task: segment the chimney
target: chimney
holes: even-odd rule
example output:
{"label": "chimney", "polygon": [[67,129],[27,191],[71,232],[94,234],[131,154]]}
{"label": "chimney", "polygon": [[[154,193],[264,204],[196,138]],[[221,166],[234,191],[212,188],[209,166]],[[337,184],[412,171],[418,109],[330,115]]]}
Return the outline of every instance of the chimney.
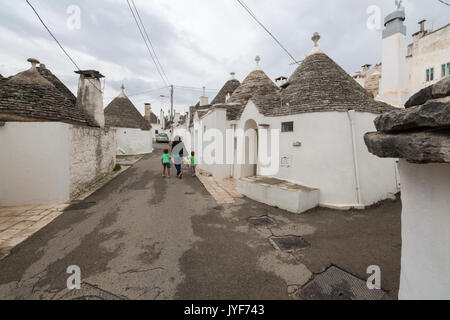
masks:
{"label": "chimney", "polygon": [[203,106],[208,105],[208,97],[206,95],[206,87],[203,87],[203,96],[200,97],[200,106]]}
{"label": "chimney", "polygon": [[366,64],[362,66],[362,72],[366,72],[370,69],[371,65],[372,64]]}
{"label": "chimney", "polygon": [[420,33],[424,33],[425,31],[425,24],[426,20],[425,19],[418,22],[418,23],[420,26]]}
{"label": "chimney", "polygon": [[286,83],[288,79],[288,78],[284,76],[281,76],[275,79],[276,86],[277,85],[279,87],[280,87]]}
{"label": "chimney", "polygon": [[151,123],[151,104],[149,103],[145,103],[145,119],[149,122],[147,123]]}
{"label": "chimney", "polygon": [[236,79],[235,76],[235,72],[231,72],[230,75],[230,80],[235,80]]}
{"label": "chimney", "polygon": [[101,90],[101,86],[100,79],[105,77],[97,71],[93,70],[88,70],[80,71],[82,70],[74,72],[80,75],[78,87],[78,91],[77,98],[76,107],[83,111],[91,124],[98,127],[103,128],[105,123],[104,113],[103,106],[103,94]]}

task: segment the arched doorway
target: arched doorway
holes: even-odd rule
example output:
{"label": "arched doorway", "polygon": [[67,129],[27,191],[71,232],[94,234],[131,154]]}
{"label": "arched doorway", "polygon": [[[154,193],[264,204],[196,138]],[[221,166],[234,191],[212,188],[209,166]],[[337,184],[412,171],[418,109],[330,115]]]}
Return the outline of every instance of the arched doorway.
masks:
{"label": "arched doorway", "polygon": [[256,121],[252,119],[246,121],[244,128],[245,138],[244,144],[245,152],[245,163],[241,167],[241,177],[257,176],[258,151],[258,127]]}

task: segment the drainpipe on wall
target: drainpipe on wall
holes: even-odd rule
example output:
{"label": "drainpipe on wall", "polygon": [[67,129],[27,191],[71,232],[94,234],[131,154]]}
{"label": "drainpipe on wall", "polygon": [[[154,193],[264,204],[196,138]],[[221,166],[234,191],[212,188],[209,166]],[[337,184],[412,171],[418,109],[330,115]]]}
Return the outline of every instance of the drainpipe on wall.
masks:
{"label": "drainpipe on wall", "polygon": [[355,110],[348,110],[347,114],[349,119],[351,130],[352,142],[353,160],[353,164],[356,188],[357,200],[357,204],[360,205],[361,203],[361,192],[359,174],[359,169],[357,156],[356,147],[356,137],[354,119],[355,121]]}

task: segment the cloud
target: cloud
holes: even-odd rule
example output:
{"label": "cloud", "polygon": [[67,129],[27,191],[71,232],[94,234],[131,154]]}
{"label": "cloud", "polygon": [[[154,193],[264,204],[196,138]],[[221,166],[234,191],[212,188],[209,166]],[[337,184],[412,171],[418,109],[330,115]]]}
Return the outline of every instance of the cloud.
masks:
{"label": "cloud", "polygon": [[[262,59],[261,66],[272,79],[282,74],[288,76],[295,70],[289,57],[240,6],[237,1],[184,0],[134,0],[148,31],[160,61],[171,83],[180,86],[220,88],[229,77],[229,72],[234,71],[241,81],[254,67],[254,57],[259,54]],[[143,102],[151,102],[155,111],[162,106],[168,111],[168,100],[159,96],[168,94],[168,89],[154,90],[165,86],[150,58],[125,0],[104,0],[98,1],[80,0],[42,1],[30,0],[58,39],[82,69],[97,69],[106,76],[105,97],[105,107],[120,91],[120,84],[125,83],[126,92],[140,111],[144,112]],[[316,30],[321,34],[320,47],[349,73],[353,73],[366,63],[375,64],[381,60],[381,32],[370,30],[366,27],[367,15],[366,10],[369,5],[378,5],[381,9],[383,17],[395,8],[393,0],[296,1],[290,0],[245,0],[249,7],[297,59],[302,60],[312,47],[311,36]],[[0,41],[6,45],[0,54],[0,73],[6,76],[14,74],[28,68],[27,58],[34,57],[42,61],[75,93],[78,79],[73,72],[75,68],[47,33],[25,1],[0,0],[1,10]],[[403,1],[406,8],[408,35],[418,29],[417,22],[425,17],[436,27],[447,25],[449,8],[436,1],[410,1]],[[201,91],[175,88],[175,108],[182,112],[198,101]],[[71,5],[77,5],[81,10],[81,29],[72,31],[67,27],[68,14],[66,9]],[[149,92],[141,95],[132,95],[144,91]]]}

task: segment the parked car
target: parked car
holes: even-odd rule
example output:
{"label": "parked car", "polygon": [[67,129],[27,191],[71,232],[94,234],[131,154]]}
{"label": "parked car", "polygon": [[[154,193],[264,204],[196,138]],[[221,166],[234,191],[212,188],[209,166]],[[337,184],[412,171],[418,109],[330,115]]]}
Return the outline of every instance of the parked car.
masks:
{"label": "parked car", "polygon": [[159,143],[169,143],[169,138],[167,134],[165,133],[160,133],[156,135],[156,142]]}

